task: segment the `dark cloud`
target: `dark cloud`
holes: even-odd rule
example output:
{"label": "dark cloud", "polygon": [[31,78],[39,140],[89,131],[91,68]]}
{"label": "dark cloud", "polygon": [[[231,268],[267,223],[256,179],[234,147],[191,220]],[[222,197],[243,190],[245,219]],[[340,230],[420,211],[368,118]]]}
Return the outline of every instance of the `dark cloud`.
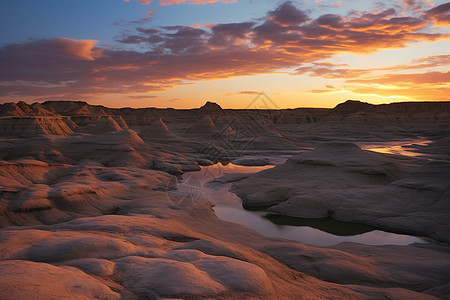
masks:
{"label": "dark cloud", "polygon": [[443,26],[449,26],[450,24],[450,2],[447,2],[425,12],[425,16],[429,17],[435,21],[436,25]]}
{"label": "dark cloud", "polygon": [[338,15],[332,14],[327,14],[319,17],[316,22],[317,22],[317,25],[321,26],[325,26],[337,29],[343,28],[344,24],[344,17]]}
{"label": "dark cloud", "polygon": [[143,34],[146,34],[151,35],[160,33],[160,30],[154,29],[155,28],[146,29],[138,27],[139,28],[136,28],[137,31]]}
{"label": "dark cloud", "polygon": [[287,1],[279,6],[276,10],[268,12],[268,18],[272,21],[276,23],[284,26],[297,25],[301,24],[305,22],[309,19],[305,12],[298,9],[291,1]]}
{"label": "dark cloud", "polygon": [[224,46],[234,44],[246,39],[248,33],[250,33],[252,28],[256,23],[250,22],[242,22],[244,23],[239,23],[219,24],[215,25],[211,28],[212,32],[209,41],[210,44],[218,46]]}

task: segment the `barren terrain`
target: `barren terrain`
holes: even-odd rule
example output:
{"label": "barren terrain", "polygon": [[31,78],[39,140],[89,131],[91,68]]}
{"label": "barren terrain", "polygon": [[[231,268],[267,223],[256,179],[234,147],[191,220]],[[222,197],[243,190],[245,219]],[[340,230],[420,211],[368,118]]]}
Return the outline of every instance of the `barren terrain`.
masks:
{"label": "barren terrain", "polygon": [[[29,105],[23,102],[0,104],[0,299],[366,299],[450,299],[450,102],[398,103],[377,106],[350,100],[332,109],[251,110],[226,110],[211,102],[192,110],[111,108],[90,105],[84,102],[53,101]],[[271,166],[256,173],[216,174],[208,186],[227,186],[240,197],[245,208],[259,210],[273,217],[326,218],[367,225],[374,229],[420,237],[425,242],[408,245],[370,245],[348,242],[326,247],[319,247],[277,237],[268,237],[241,224],[226,221],[216,216],[204,185],[191,184],[185,194],[176,192],[192,173],[217,163],[230,163],[248,166]]]}

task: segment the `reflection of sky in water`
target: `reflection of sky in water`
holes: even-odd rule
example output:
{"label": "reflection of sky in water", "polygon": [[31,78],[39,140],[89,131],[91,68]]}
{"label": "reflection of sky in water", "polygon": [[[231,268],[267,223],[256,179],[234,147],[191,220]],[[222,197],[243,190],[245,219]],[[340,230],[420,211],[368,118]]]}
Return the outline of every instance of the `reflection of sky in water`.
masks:
{"label": "reflection of sky in water", "polygon": [[377,230],[353,236],[337,236],[314,228],[303,226],[276,225],[268,220],[262,215],[252,212],[237,208],[221,206],[215,206],[214,210],[217,216],[222,219],[228,221],[242,224],[266,236],[275,237],[298,241],[307,244],[319,246],[329,246],[338,244],[342,242],[353,242],[371,245],[383,245],[387,244],[404,245],[408,245],[415,242],[424,243],[422,239],[416,237],[385,232]]}
{"label": "reflection of sky in water", "polygon": [[206,183],[208,181],[226,174],[235,173],[254,173],[259,172],[263,170],[269,169],[274,167],[273,165],[259,166],[250,167],[246,166],[235,165],[230,163],[225,166],[220,163],[212,166],[202,167],[202,171],[198,172],[195,172],[199,179],[202,183]]}
{"label": "reflection of sky in water", "polygon": [[[211,203],[215,205],[214,210],[217,216],[226,221],[239,223],[264,235],[298,241],[303,243],[320,246],[329,246],[338,244],[342,242],[354,242],[371,245],[395,244],[396,245],[407,245],[415,242],[424,243],[422,239],[412,236],[390,233],[377,230],[353,236],[337,236],[311,227],[303,226],[277,225],[264,217],[265,213],[261,212],[248,211],[242,208],[241,201],[235,194],[228,192],[228,188],[222,188],[220,191],[204,188],[202,190],[202,196],[208,198]],[[189,173],[194,176],[203,184],[212,179],[228,173],[252,173],[273,167],[274,166],[254,167],[247,167],[230,164],[224,166],[218,164],[210,167],[205,167],[199,172]]]}
{"label": "reflection of sky in water", "polygon": [[363,150],[367,150],[382,153],[394,154],[408,156],[419,156],[423,154],[419,152],[413,148],[409,148],[410,146],[415,145],[425,146],[433,141],[421,139],[416,139],[418,140],[413,140],[393,142],[388,142],[366,143],[357,143]]}

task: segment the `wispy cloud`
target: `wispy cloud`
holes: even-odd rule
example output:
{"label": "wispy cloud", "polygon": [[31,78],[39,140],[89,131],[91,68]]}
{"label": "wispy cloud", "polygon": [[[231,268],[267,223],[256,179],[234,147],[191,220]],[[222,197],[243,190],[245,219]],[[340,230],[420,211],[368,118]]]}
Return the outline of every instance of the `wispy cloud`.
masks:
{"label": "wispy cloud", "polygon": [[238,91],[240,92],[232,93],[227,93],[226,96],[230,96],[243,95],[260,95],[261,93],[262,92],[254,91]]}
{"label": "wispy cloud", "polygon": [[[153,2],[150,0],[135,0],[138,2],[144,5],[148,5],[149,4]],[[122,1],[129,2],[130,2],[130,0],[124,0]]]}
{"label": "wispy cloud", "polygon": [[[53,96],[76,95],[133,94],[164,90],[196,81],[229,78],[241,76],[284,72],[288,69],[297,68],[297,73],[326,78],[342,78],[351,79],[362,76],[365,80],[379,79],[370,77],[376,69],[353,69],[344,65],[335,65],[318,62],[331,58],[340,53],[372,53],[385,49],[402,48],[413,42],[430,42],[450,38],[445,33],[429,32],[432,23],[442,19],[446,7],[406,16],[391,8],[378,11],[347,15],[327,14],[313,19],[306,11],[300,10],[292,1],[286,1],[259,19],[237,23],[214,24],[206,27],[186,26],[173,26],[149,28],[137,27],[132,33],[128,32],[118,39],[123,49],[95,47],[97,41],[59,38],[46,40],[34,40],[27,43],[10,45],[0,49],[0,96]],[[448,56],[436,56],[414,62],[411,66],[393,66],[399,69],[419,69],[448,62]],[[180,3],[203,4],[218,1],[164,1],[168,4]],[[366,87],[371,81],[350,83]],[[421,83],[425,87],[430,87],[429,83]],[[31,83],[24,86],[23,82]],[[31,84],[38,82],[46,84]],[[372,82],[379,85],[384,83]]]}
{"label": "wispy cloud", "polygon": [[158,98],[158,96],[152,95],[131,95],[127,96],[128,98],[135,99],[143,99]]}
{"label": "wispy cloud", "polygon": [[425,72],[427,73],[407,74],[396,74],[380,76],[376,78],[368,79],[360,79],[349,80],[345,87],[349,90],[355,93],[369,93],[387,97],[394,95],[423,100],[431,100],[448,101],[448,96],[450,92],[450,72]]}
{"label": "wispy cloud", "polygon": [[397,65],[379,68],[357,69],[352,69],[347,65],[328,63],[313,63],[310,65],[297,68],[295,72],[296,75],[305,75],[330,79],[347,79],[360,78],[363,76],[369,77],[374,75],[372,73],[381,71],[385,72],[389,71],[391,72],[424,69],[429,68],[433,68],[450,65],[450,55],[438,55],[414,60],[407,64]]}
{"label": "wispy cloud", "polygon": [[[448,100],[448,94],[450,91],[450,72],[426,71],[422,73],[417,73],[417,71],[450,65],[450,55],[439,55],[414,60],[407,64],[380,68],[364,69],[352,69],[345,65],[337,65],[330,63],[316,63],[310,66],[302,67],[297,69],[297,74],[305,75],[330,79],[345,79],[344,87],[346,91],[362,94],[375,94],[386,97],[393,95],[423,100]],[[334,90],[320,89],[322,90],[310,90],[309,93],[331,93],[338,92],[338,89]],[[416,69],[416,73],[410,72]]]}
{"label": "wispy cloud", "polygon": [[184,3],[187,4],[199,5],[213,3],[219,2],[224,3],[235,3],[238,1],[236,0],[159,0],[159,4],[163,6],[168,5]]}
{"label": "wispy cloud", "polygon": [[[176,4],[184,4],[199,5],[213,3],[219,2],[224,3],[235,3],[238,1],[236,0],[160,0],[158,1],[159,5],[164,6]],[[147,5],[153,2],[154,1],[148,0],[135,0],[143,5]],[[122,1],[129,2],[130,2],[130,0],[124,0]]]}

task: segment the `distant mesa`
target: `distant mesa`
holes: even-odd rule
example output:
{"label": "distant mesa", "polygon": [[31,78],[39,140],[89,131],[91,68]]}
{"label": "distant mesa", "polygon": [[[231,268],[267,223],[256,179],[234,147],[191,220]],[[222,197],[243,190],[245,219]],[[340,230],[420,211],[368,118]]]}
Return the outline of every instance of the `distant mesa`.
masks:
{"label": "distant mesa", "polygon": [[84,101],[47,101],[41,104],[43,107],[48,110],[64,116],[87,115],[111,115],[110,109],[102,106],[96,105],[91,105]]}
{"label": "distant mesa", "polygon": [[223,114],[224,112],[222,108],[218,104],[213,102],[207,101],[200,109],[200,111],[204,114],[212,115]]}
{"label": "distant mesa", "polygon": [[34,103],[31,105],[29,105],[22,101],[21,101],[17,103],[17,105],[26,115],[45,116],[52,116],[56,115],[56,114],[46,109],[39,103]]}
{"label": "distant mesa", "polygon": [[45,109],[40,103],[36,103],[29,105],[22,101],[15,103],[6,103],[0,106],[0,116],[54,116],[58,114],[56,114]]}
{"label": "distant mesa", "polygon": [[356,100],[347,100],[346,102],[338,104],[332,111],[334,113],[347,114],[370,110],[374,108],[375,107],[374,105]]}
{"label": "distant mesa", "polygon": [[368,103],[355,100],[347,100],[346,102],[339,104],[331,110],[331,115],[345,115],[359,113],[377,113],[385,115],[387,114],[392,115],[396,114],[394,122],[399,120],[407,117],[411,114],[423,114],[429,114],[426,118],[430,118],[432,114],[441,114],[450,110],[450,101],[432,102],[433,101],[421,102],[396,102],[388,104],[383,104],[375,105]]}
{"label": "distant mesa", "polygon": [[[56,135],[69,135],[73,131],[77,133],[99,134],[109,132],[116,132],[130,127],[141,132],[148,131],[148,139],[171,137],[181,138],[185,132],[201,135],[212,135],[222,131],[226,135],[240,134],[236,124],[233,120],[237,117],[239,121],[254,132],[249,134],[276,133],[276,129],[272,122],[280,126],[295,124],[317,124],[326,126],[344,124],[347,129],[354,128],[369,130],[374,126],[391,126],[394,131],[397,126],[406,122],[412,121],[420,127],[424,124],[433,124],[433,130],[447,130],[449,122],[450,102],[402,102],[377,105],[355,100],[348,100],[331,109],[327,108],[308,108],[282,109],[277,116],[264,117],[268,122],[254,122],[259,119],[259,111],[255,109],[223,109],[216,103],[209,101],[199,108],[186,110],[155,108],[111,108],[98,105],[91,105],[83,101],[48,101],[41,103],[28,104],[24,102],[0,104],[0,135],[23,137],[39,134]],[[165,129],[164,121],[171,123],[172,133]],[[231,125],[232,132],[228,130],[226,125]],[[159,120],[162,116],[165,121]]]}

